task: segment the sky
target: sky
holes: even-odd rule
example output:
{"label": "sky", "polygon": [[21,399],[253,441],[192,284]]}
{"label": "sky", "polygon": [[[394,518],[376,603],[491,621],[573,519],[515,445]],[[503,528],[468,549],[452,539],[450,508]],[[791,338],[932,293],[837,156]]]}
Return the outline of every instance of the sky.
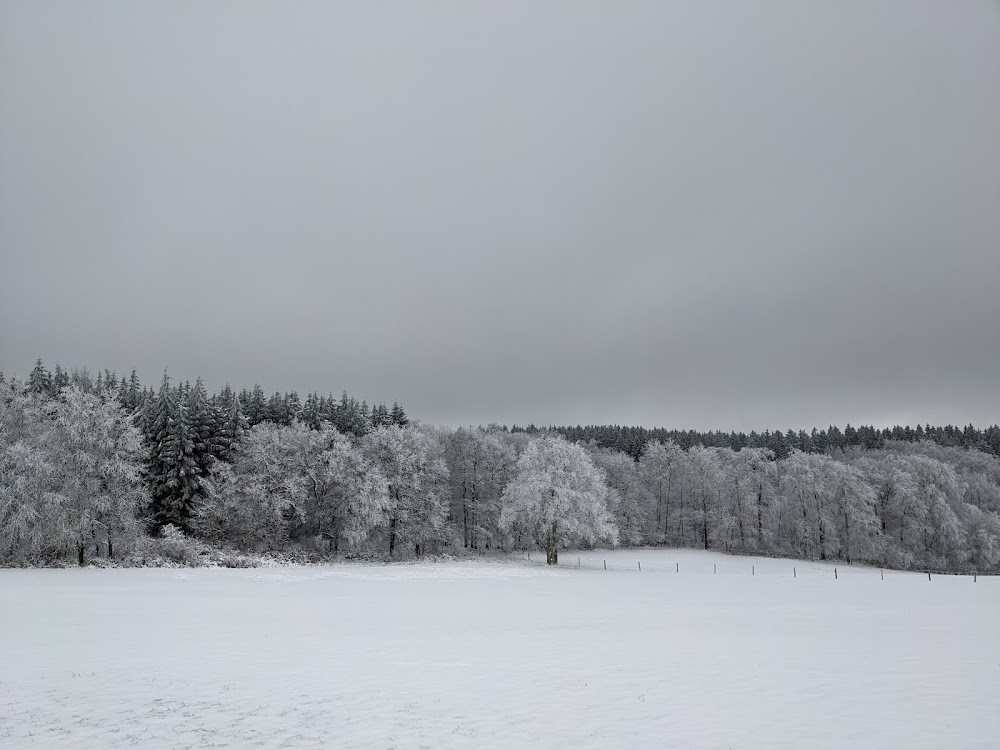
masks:
{"label": "sky", "polygon": [[795,0],[412,2],[69,2],[0,0],[0,370],[26,375],[35,361],[139,372],[145,381],[202,376],[210,388],[262,384],[266,390],[348,391],[372,402],[400,400],[419,420],[446,425],[619,423],[692,429],[757,430],[852,424],[1000,423],[1000,4],[986,0],[845,0],[805,3]]}

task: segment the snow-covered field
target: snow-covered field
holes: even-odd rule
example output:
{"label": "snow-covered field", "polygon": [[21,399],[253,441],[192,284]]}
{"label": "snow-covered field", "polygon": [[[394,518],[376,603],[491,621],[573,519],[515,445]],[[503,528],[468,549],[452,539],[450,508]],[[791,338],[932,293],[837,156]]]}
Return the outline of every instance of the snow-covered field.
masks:
{"label": "snow-covered field", "polygon": [[1000,579],[889,573],[834,566],[666,550],[579,553],[563,553],[559,570],[526,560],[242,570],[0,570],[0,748],[522,748],[972,748],[1000,748]]}

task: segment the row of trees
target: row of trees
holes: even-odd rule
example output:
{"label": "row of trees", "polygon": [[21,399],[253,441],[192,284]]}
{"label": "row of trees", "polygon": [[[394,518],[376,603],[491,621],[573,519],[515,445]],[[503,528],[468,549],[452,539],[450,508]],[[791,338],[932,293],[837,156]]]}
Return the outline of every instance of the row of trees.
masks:
{"label": "row of trees", "polygon": [[613,425],[539,428],[533,425],[526,427],[513,426],[512,431],[522,431],[532,434],[539,432],[554,432],[572,441],[586,443],[594,442],[601,446],[625,452],[637,459],[651,442],[673,442],[685,449],[699,445],[740,450],[744,448],[767,448],[781,460],[795,450],[810,453],[830,453],[847,451],[853,448],[879,449],[891,442],[932,442],[942,446],[975,449],[1000,457],[1000,426],[994,425],[980,430],[970,424],[964,427],[921,425],[914,427],[898,425],[882,429],[864,425],[856,428],[849,424],[842,430],[834,425],[825,429],[799,430],[751,432],[703,432]]}
{"label": "row of trees", "polygon": [[[343,392],[340,398],[311,391],[303,400],[296,391],[267,395],[259,383],[251,389],[244,388],[236,394],[228,385],[220,392],[204,395],[210,406],[226,409],[236,398],[249,427],[264,422],[287,425],[299,420],[316,429],[326,421],[342,432],[359,435],[374,427],[391,424],[406,425],[409,420],[402,406],[396,401],[390,408],[384,402],[371,406]],[[39,358],[24,384],[31,393],[55,397],[65,388],[72,385],[87,393],[115,398],[129,413],[143,410],[162,393],[162,384],[159,390],[143,385],[134,369],[128,377],[106,369],[94,375],[86,368],[63,369],[58,363],[51,373]],[[195,387],[187,380],[175,387],[182,397]],[[0,371],[0,388],[7,381]]]}
{"label": "row of trees", "polygon": [[137,386],[138,399],[129,402],[130,381],[90,388],[72,381],[56,390],[37,369],[26,381],[5,383],[0,408],[0,560],[21,563],[70,555],[81,562],[95,555],[116,556],[166,526],[247,551],[303,549],[334,555],[347,551],[398,557],[447,548],[485,549],[542,548],[553,564],[561,547],[580,544],[666,545],[910,567],[994,570],[1000,561],[1000,459],[982,451],[921,442],[889,441],[874,449],[859,445],[812,453],[794,449],[781,458],[767,447],[731,448],[652,440],[636,457],[593,441],[572,443],[555,431],[511,431],[498,426],[452,430],[412,424],[402,415],[344,430],[331,418],[266,420],[251,425],[240,394],[228,389],[209,397],[200,381],[174,386],[165,375],[156,394]]}

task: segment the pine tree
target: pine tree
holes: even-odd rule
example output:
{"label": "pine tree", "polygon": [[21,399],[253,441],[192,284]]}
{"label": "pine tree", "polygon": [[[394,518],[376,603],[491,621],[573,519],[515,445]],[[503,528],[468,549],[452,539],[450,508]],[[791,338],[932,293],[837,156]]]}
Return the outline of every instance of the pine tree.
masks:
{"label": "pine tree", "polygon": [[70,382],[69,375],[63,370],[59,364],[56,364],[52,381],[52,390],[53,394],[58,394],[64,388],[69,386]]}
{"label": "pine tree", "polygon": [[383,426],[387,426],[392,424],[389,411],[388,410],[384,403],[380,403],[372,409],[370,421],[373,428],[377,428]]}
{"label": "pine tree", "polygon": [[165,370],[158,396],[152,408],[148,428],[152,437],[150,444],[149,478],[152,498],[152,522],[156,529],[170,523],[187,530],[195,501],[201,490],[201,471],[195,458],[195,445],[185,406],[181,401],[179,392],[170,386],[169,378]]}
{"label": "pine tree", "polygon": [[37,395],[46,395],[52,393],[52,379],[51,375],[42,362],[41,358],[37,358],[35,366],[28,377],[27,388],[28,392]]}
{"label": "pine tree", "polygon": [[403,408],[398,401],[395,401],[390,414],[391,423],[404,428],[410,421]]}
{"label": "pine tree", "polygon": [[266,420],[266,399],[263,389],[259,384],[255,384],[251,394],[243,402],[247,418],[251,427]]}
{"label": "pine tree", "polygon": [[198,377],[194,385],[188,393],[186,401],[188,422],[190,426],[193,445],[193,456],[203,478],[208,476],[215,458],[216,448],[216,433],[218,421],[215,409],[209,404],[202,380]]}
{"label": "pine tree", "polygon": [[249,423],[243,413],[240,397],[230,391],[228,384],[225,389],[229,396],[225,401],[223,405],[222,423],[218,434],[219,451],[218,455],[224,461],[232,461],[235,452],[238,448],[244,435],[249,429]]}
{"label": "pine tree", "polygon": [[299,417],[304,424],[311,429],[318,431],[321,427],[323,417],[321,409],[320,399],[316,393],[309,393],[303,406]]}

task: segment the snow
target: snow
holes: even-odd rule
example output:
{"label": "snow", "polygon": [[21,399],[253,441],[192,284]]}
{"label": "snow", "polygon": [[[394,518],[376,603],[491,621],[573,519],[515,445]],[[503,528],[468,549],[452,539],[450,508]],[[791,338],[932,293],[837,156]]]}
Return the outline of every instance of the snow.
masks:
{"label": "snow", "polygon": [[514,748],[951,748],[1000,748],[1000,579],[886,572],[884,581],[876,569],[831,565],[670,550],[562,553],[560,569],[545,568],[541,554],[484,561],[235,570],[0,570],[0,748]]}

